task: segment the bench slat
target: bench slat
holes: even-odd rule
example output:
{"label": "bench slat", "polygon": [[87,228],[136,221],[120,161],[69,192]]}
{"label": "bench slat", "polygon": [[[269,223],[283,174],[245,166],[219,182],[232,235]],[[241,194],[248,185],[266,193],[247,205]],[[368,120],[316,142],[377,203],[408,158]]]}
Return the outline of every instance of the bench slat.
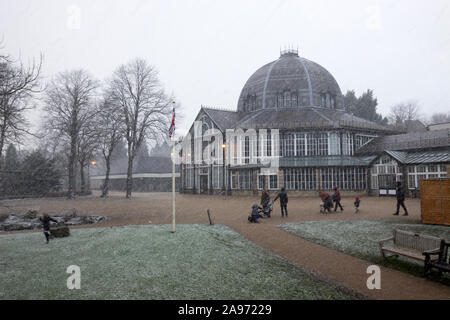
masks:
{"label": "bench slat", "polygon": [[406,249],[397,247],[383,247],[382,250],[385,251],[396,254],[408,257],[418,260],[423,261],[425,260],[425,258],[422,254],[417,251],[411,250]]}
{"label": "bench slat", "polygon": [[442,239],[435,237],[424,235],[419,234],[415,234],[411,232],[400,230],[395,230],[394,235],[394,243],[396,247],[400,247],[415,250],[421,253],[425,251],[435,249],[440,247],[440,243]]}

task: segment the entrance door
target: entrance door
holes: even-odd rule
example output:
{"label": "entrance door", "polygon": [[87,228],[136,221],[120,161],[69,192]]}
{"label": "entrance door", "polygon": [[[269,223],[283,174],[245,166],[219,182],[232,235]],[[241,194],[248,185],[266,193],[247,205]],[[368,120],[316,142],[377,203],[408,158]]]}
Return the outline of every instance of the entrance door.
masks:
{"label": "entrance door", "polygon": [[394,174],[388,174],[386,175],[378,175],[378,179],[379,193],[380,196],[395,196],[396,194],[396,175]]}
{"label": "entrance door", "polygon": [[201,175],[200,178],[200,193],[207,193],[208,191],[208,176],[206,175]]}

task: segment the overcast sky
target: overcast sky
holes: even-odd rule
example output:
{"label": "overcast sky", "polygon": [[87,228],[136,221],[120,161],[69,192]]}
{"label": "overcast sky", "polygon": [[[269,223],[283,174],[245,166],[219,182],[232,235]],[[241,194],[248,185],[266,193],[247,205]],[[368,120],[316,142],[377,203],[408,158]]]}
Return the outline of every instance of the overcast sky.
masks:
{"label": "overcast sky", "polygon": [[[393,104],[409,100],[418,100],[424,114],[450,111],[450,0],[421,1],[407,0],[373,1],[351,0],[283,0],[279,1],[249,0],[161,0],[119,1],[105,0],[73,1],[53,0],[0,0],[0,33],[5,51],[14,57],[21,56],[25,61],[44,53],[44,76],[48,78],[61,71],[82,67],[103,81],[116,67],[136,57],[143,57],[160,71],[160,78],[169,92],[173,92],[183,107],[184,120],[176,125],[183,133],[192,122],[201,105],[235,109],[240,92],[246,81],[259,67],[278,58],[280,48],[290,44],[299,47],[299,55],[320,64],[334,75],[343,93],[353,88],[359,94],[368,88],[373,89],[379,103],[379,112],[386,115]],[[38,118],[36,112],[29,117],[34,120]]]}

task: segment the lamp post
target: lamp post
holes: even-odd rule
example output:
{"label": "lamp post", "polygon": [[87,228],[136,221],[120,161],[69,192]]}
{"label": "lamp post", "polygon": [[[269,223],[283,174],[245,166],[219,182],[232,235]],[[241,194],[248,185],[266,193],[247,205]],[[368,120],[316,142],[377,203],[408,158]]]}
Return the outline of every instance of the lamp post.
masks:
{"label": "lamp post", "polygon": [[96,165],[96,161],[93,160],[89,162],[88,167],[88,183],[87,188],[89,192],[90,190],[90,165],[94,166]]}
{"label": "lamp post", "polygon": [[224,142],[221,146],[223,151],[222,168],[223,172],[222,183],[222,190],[224,194],[226,193],[225,190],[225,155],[226,145]]}

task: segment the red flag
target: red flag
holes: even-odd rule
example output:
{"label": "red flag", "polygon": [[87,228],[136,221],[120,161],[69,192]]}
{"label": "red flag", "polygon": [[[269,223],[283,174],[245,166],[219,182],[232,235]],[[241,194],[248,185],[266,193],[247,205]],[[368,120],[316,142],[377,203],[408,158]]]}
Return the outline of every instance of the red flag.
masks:
{"label": "red flag", "polygon": [[169,130],[169,136],[171,137],[173,134],[175,130],[175,108],[173,108],[173,115],[171,124]]}

